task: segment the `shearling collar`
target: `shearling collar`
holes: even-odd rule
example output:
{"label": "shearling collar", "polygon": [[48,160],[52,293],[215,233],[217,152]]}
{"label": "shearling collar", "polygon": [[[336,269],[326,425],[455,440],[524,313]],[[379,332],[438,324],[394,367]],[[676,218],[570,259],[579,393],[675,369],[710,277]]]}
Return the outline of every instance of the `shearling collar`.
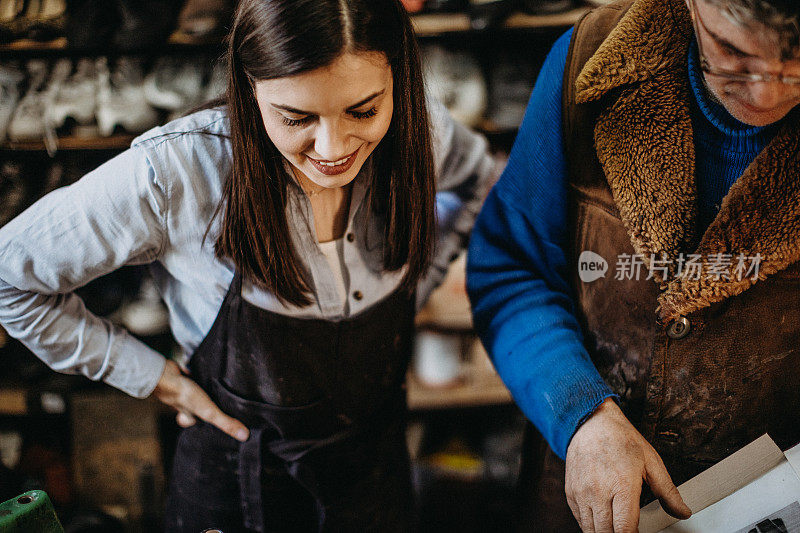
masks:
{"label": "shearling collar", "polygon": [[[693,96],[688,79],[688,47],[693,34],[685,0],[637,0],[582,70],[576,82],[576,101],[583,104],[608,96],[610,103],[602,112],[595,127],[595,147],[613,196],[637,254],[672,259],[673,270],[666,281],[656,270],[654,276],[663,291],[659,298],[658,316],[664,323],[745,291],[756,282],[749,277],[740,280],[730,269],[730,279],[706,275],[712,267],[709,254],[762,256],[758,279],[762,280],[800,260],[800,137],[796,121],[788,120],[769,146],[762,151],[730,190],[723,201],[718,215],[702,236],[697,235],[697,196],[694,145],[689,104]],[[680,253],[702,255],[703,274],[699,280],[675,278],[675,267]]]}

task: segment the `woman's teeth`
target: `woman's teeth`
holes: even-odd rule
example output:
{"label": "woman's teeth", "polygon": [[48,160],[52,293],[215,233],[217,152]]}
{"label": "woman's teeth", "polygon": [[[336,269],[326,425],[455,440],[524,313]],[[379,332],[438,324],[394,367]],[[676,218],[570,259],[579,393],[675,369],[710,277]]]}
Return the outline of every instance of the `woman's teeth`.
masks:
{"label": "woman's teeth", "polygon": [[343,164],[348,160],[350,156],[344,158],[337,161],[332,162],[328,162],[322,161],[317,160],[317,162],[323,165],[331,167]]}

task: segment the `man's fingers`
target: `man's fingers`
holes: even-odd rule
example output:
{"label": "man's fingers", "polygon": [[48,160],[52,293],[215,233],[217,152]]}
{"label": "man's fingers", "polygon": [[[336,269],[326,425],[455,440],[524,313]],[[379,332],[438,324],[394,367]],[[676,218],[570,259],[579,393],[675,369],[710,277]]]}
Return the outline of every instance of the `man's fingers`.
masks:
{"label": "man's fingers", "polygon": [[673,483],[661,459],[657,455],[654,459],[648,462],[646,466],[646,481],[654,494],[660,501],[665,511],[676,518],[682,519],[686,519],[690,517],[692,512],[683,500],[676,487]]}
{"label": "man's fingers", "polygon": [[599,506],[592,508],[592,512],[594,527],[594,531],[597,533],[613,533],[612,517],[611,502],[605,502]]}
{"label": "man's fingers", "polygon": [[585,506],[580,506],[579,510],[581,518],[581,523],[580,523],[583,533],[595,533],[593,513],[591,507]]}
{"label": "man's fingers", "polygon": [[638,531],[639,511],[639,503],[641,488],[639,486],[639,491],[635,493],[631,492],[620,492],[615,495],[612,502],[613,524],[613,529],[614,533],[635,533]]}
{"label": "man's fingers", "polygon": [[567,495],[567,501],[568,505],[572,512],[578,524],[582,526],[582,521],[581,516],[577,502],[569,495]]}

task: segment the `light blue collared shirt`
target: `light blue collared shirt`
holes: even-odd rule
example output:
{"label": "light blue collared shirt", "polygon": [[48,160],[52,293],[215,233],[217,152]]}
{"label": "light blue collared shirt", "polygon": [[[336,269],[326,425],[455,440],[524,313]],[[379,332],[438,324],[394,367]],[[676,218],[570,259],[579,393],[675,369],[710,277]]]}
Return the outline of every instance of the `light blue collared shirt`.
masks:
{"label": "light blue collared shirt", "polygon": [[[48,194],[0,230],[0,324],[54,370],[66,373],[78,373],[109,384],[137,397],[149,396],[163,372],[165,359],[118,326],[89,312],[73,290],[126,264],[148,264],[169,312],[171,331],[185,354],[192,354],[210,329],[233,277],[233,263],[215,258],[213,248],[221,217],[214,217],[225,179],[232,169],[227,114],[220,108],[195,113],[143,134],[128,149],[71,185]],[[405,270],[383,273],[380,242],[383,231],[368,214],[365,199],[370,165],[366,163],[353,185],[346,233],[353,233],[354,240],[344,239],[342,259],[347,298],[344,302],[337,291],[334,275],[317,243],[310,202],[296,183],[290,184],[286,213],[297,253],[312,276],[313,304],[300,308],[283,305],[274,295],[245,283],[242,297],[255,305],[281,314],[335,320],[357,314],[389,295],[398,285]],[[438,232],[436,254],[429,273],[417,288],[419,306],[442,278],[452,257],[463,248],[496,166],[484,139],[455,123],[441,107],[434,107],[431,113],[437,185]],[[209,235],[203,239],[210,222]]]}

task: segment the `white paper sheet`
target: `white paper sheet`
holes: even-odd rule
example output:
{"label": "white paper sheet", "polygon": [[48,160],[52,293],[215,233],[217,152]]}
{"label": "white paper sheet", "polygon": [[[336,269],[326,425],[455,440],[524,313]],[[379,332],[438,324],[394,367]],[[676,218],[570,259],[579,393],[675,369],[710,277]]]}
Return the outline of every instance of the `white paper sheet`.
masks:
{"label": "white paper sheet", "polygon": [[765,435],[679,487],[679,491],[689,507],[695,511],[691,519],[679,521],[666,514],[657,501],[642,508],[639,528],[641,533],[800,533],[800,444],[783,454],[769,436]]}

